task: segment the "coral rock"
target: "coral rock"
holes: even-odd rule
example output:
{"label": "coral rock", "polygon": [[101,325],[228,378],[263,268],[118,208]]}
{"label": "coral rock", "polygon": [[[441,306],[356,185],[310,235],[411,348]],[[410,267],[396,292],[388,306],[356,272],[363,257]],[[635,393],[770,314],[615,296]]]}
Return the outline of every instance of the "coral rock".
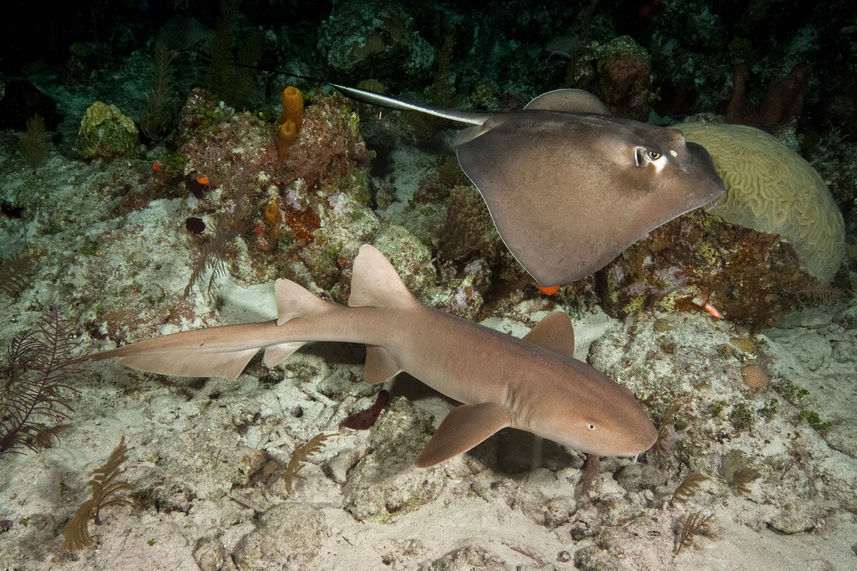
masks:
{"label": "coral rock", "polygon": [[649,105],[656,97],[651,90],[651,57],[645,49],[628,36],[621,36],[600,47],[597,51],[599,94],[606,105],[615,114],[644,121],[648,117]]}
{"label": "coral rock", "polygon": [[139,137],[137,127],[130,118],[122,114],[118,107],[97,101],[88,108],[81,122],[75,146],[77,153],[84,158],[126,156],[132,154],[137,147]]}
{"label": "coral rock", "polygon": [[755,128],[739,125],[689,123],[679,127],[688,140],[703,145],[713,157],[715,167],[726,185],[727,194],[719,200],[713,212],[724,220],[763,232],[779,234],[790,242],[806,270],[822,283],[829,283],[839,268],[845,252],[843,217],[824,182],[811,165],[772,136]]}
{"label": "coral rock", "polygon": [[768,375],[762,367],[756,364],[749,364],[741,367],[741,374],[745,385],[753,389],[764,390],[770,386],[770,379]]}

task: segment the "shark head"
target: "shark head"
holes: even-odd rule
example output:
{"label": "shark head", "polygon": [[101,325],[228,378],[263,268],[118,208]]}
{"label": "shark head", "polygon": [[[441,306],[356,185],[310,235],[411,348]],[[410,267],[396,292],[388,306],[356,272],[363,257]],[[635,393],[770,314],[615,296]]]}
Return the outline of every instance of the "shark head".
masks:
{"label": "shark head", "polygon": [[580,374],[573,387],[566,382],[559,381],[564,387],[558,386],[546,392],[539,405],[540,415],[527,418],[525,429],[575,450],[599,456],[618,456],[633,457],[646,451],[655,443],[658,433],[647,414],[631,391],[613,381],[587,364],[579,361],[571,361]]}

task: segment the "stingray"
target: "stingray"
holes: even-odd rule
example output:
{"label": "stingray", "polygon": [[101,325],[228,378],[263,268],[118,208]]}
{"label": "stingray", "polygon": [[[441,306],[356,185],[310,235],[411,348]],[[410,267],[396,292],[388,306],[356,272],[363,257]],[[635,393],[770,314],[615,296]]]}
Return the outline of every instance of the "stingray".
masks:
{"label": "stingray", "polygon": [[350,98],[385,107],[420,112],[471,125],[458,133],[455,143],[459,164],[483,197],[500,237],[517,260],[542,287],[571,283],[600,269],[649,231],[680,215],[718,198],[726,190],[707,151],[698,144],[687,142],[680,131],[612,116],[598,97],[577,89],[561,89],[543,93],[517,112],[473,112],[443,109],[410,103],[379,94],[331,83],[335,88]]}

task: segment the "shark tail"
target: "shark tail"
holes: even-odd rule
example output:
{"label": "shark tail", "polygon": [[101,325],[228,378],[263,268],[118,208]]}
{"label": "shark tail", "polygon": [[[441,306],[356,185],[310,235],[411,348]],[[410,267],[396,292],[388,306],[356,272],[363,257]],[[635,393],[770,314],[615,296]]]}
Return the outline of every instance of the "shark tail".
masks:
{"label": "shark tail", "polygon": [[[315,340],[335,340],[358,341],[346,335],[338,339],[323,336],[317,337],[306,330],[307,325],[297,325],[290,332],[280,328],[298,318],[320,317],[327,312],[347,311],[340,306],[323,300],[295,282],[279,278],[274,286],[279,319],[269,322],[226,326],[187,331],[140,341],[111,350],[89,355],[90,360],[101,360],[115,357],[125,366],[144,371],[174,376],[201,377],[221,376],[235,381],[260,349],[264,349],[263,361],[269,368],[280,364],[306,343]],[[350,307],[413,308],[421,306],[407,289],[392,266],[376,248],[364,244],[354,262]],[[367,356],[364,378],[369,383],[381,382],[402,371],[395,356],[382,346],[367,343]],[[324,327],[335,328],[335,319]],[[300,335],[303,330],[307,337],[294,339]]]}
{"label": "shark tail", "polygon": [[[121,364],[134,369],[165,375],[192,377],[210,377],[221,376],[231,380],[237,379],[254,355],[258,353],[259,347],[250,347],[237,341],[233,347],[219,342],[217,348],[213,347],[215,339],[213,333],[222,338],[244,339],[251,327],[271,327],[273,323],[259,323],[248,326],[236,325],[176,333],[125,345],[116,349],[89,355],[89,359],[96,361],[116,357]],[[208,335],[200,337],[200,331],[205,331]]]}

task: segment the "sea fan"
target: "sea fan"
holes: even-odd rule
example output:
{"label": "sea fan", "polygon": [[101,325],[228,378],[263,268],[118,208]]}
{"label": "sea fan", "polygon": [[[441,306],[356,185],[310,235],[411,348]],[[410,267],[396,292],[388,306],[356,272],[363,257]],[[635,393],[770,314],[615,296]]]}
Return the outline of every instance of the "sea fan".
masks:
{"label": "sea fan", "polygon": [[83,359],[72,357],[80,345],[69,336],[67,324],[55,309],[44,317],[36,329],[16,336],[9,346],[7,361],[2,372],[2,385],[0,389],[0,455],[9,452],[19,452],[23,445],[36,451],[55,435],[59,424],[68,419],[73,411],[69,401],[78,392],[69,385],[69,380],[79,372],[79,364]]}

